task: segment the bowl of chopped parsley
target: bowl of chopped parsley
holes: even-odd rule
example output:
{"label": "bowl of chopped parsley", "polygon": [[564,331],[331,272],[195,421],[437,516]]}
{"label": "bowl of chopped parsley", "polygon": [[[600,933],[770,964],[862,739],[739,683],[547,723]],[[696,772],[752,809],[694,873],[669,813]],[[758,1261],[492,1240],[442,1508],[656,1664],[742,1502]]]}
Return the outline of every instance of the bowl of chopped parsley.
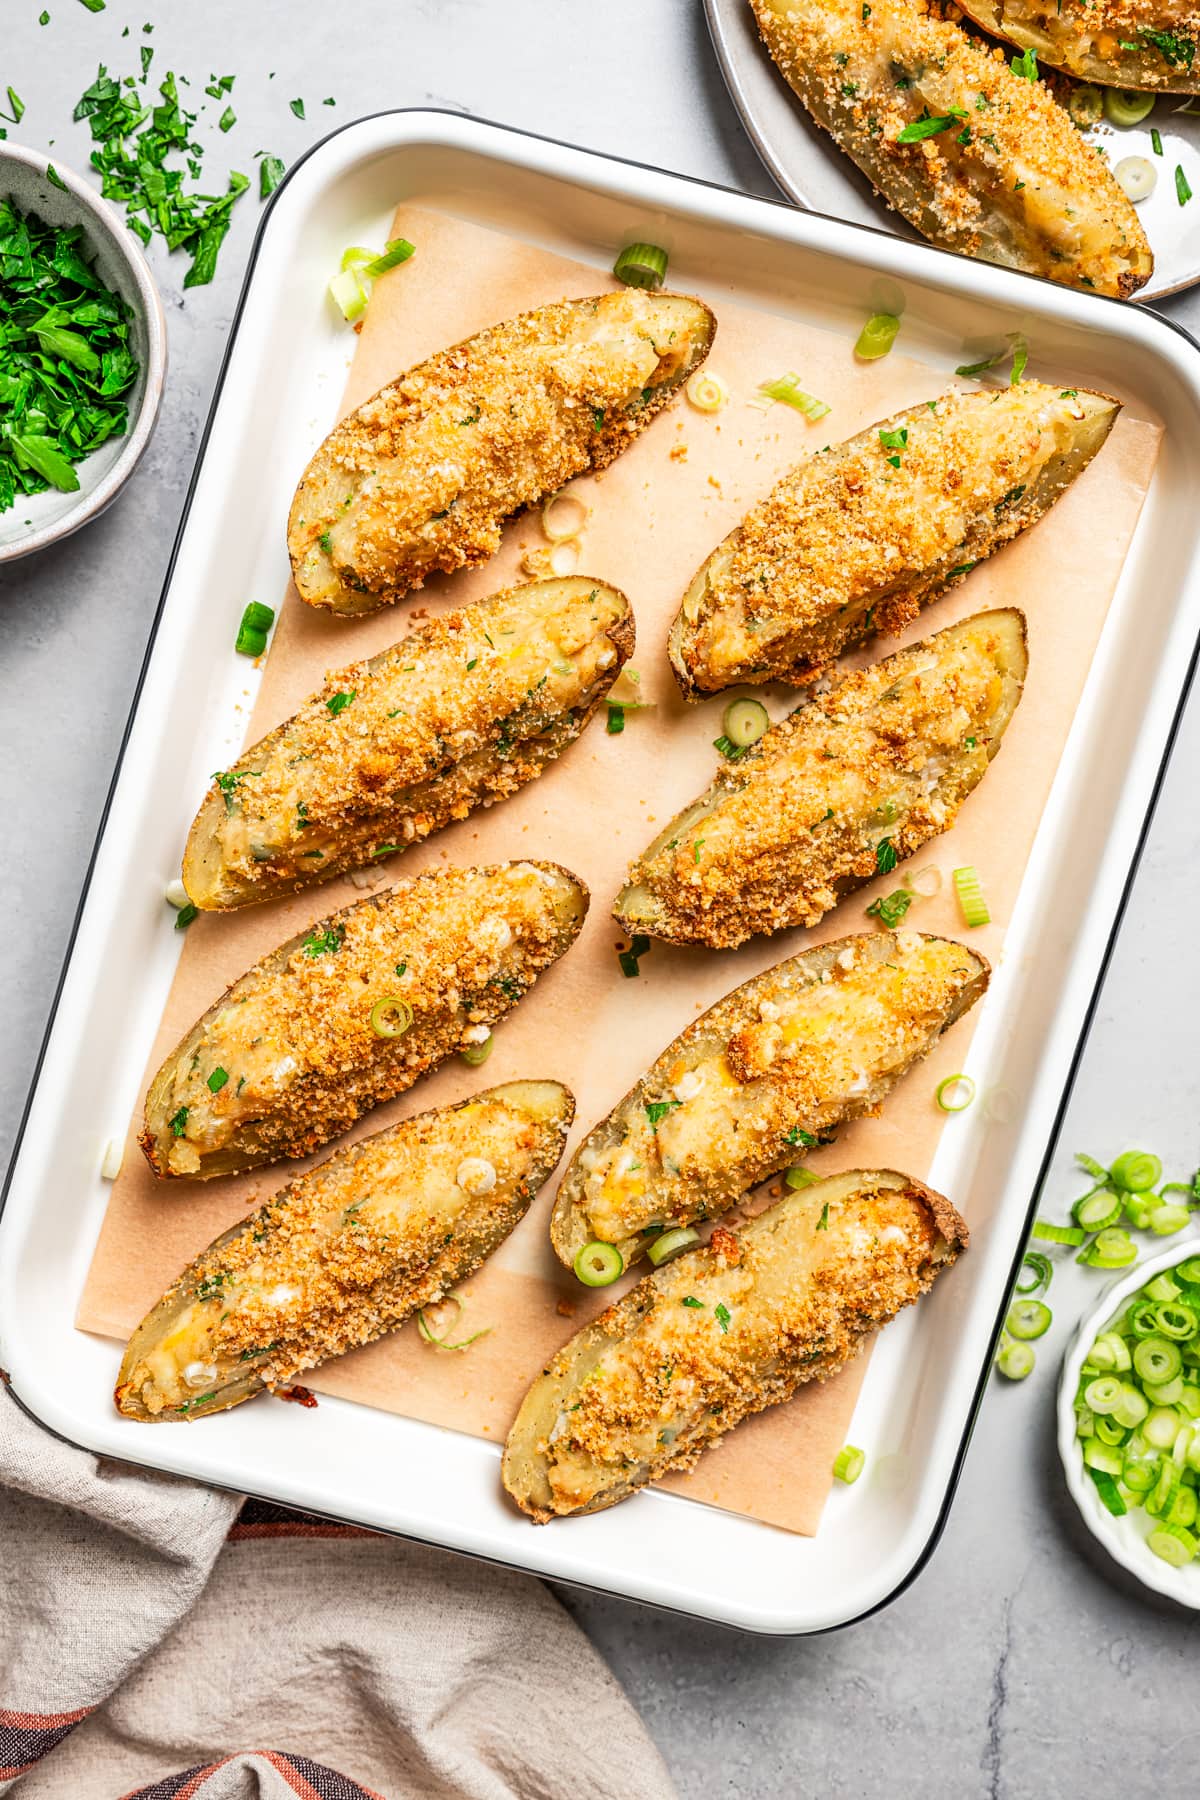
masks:
{"label": "bowl of chopped parsley", "polygon": [[36,152],[0,142],[0,565],[48,546],[94,519],[115,499],[143,455],[157,420],[166,367],[166,333],[161,303],[142,251],[118,215],[85,181]]}

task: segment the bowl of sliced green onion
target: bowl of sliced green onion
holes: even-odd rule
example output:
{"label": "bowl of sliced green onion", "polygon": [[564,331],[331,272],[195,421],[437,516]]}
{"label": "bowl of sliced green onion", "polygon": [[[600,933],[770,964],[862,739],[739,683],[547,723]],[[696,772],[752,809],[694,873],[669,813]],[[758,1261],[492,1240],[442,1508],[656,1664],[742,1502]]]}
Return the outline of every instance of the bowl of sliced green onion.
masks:
{"label": "bowl of sliced green onion", "polygon": [[1058,1399],[1058,1443],[1068,1485],[1087,1526],[1113,1557],[1143,1583],[1185,1605],[1200,1609],[1200,1239],[1192,1237],[1125,1272],[1078,1328],[1064,1360]]}
{"label": "bowl of sliced green onion", "polygon": [[42,548],[78,530],[112,503],[143,456],[157,419],[166,369],[166,332],[162,308],[148,265],[129,229],[86,181],[39,153],[4,141],[0,146],[0,565]]}

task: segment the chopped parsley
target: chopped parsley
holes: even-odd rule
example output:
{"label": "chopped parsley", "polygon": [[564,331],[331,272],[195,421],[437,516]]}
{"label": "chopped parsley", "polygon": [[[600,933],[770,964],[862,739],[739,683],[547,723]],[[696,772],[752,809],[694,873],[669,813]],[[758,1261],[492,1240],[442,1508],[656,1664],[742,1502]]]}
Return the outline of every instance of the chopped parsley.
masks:
{"label": "chopped parsley", "polygon": [[621,704],[610,701],[607,704],[607,715],[606,730],[609,735],[619,735],[623,733],[625,728],[625,707]]}
{"label": "chopped parsley", "polygon": [[[0,471],[0,514],[13,507],[19,497],[54,489],[74,493],[80,484],[74,467],[110,439],[124,436],[128,428],[127,396],[140,368],[129,342],[132,313],[120,295],[107,289],[97,272],[81,225],[51,226],[33,213],[22,214],[11,200],[0,198]],[[8,100],[17,119],[25,109],[11,87]]]}
{"label": "chopped parsley", "polygon": [[821,1215],[815,1229],[821,1231],[827,1230],[829,1218],[829,1204],[827,1201],[823,1207]]}
{"label": "chopped parsley", "polygon": [[206,1084],[210,1092],[216,1094],[226,1085],[229,1079],[227,1071],[221,1067],[216,1067],[207,1078]]}
{"label": "chopped parsley", "polygon": [[660,1122],[682,1103],[673,1099],[665,1101],[658,1101],[646,1103],[644,1109],[651,1128],[656,1132]]}
{"label": "chopped parsley", "polygon": [[892,467],[898,469],[901,465],[901,457],[899,453],[907,447],[908,432],[906,426],[892,429],[880,429],[879,438],[881,446],[890,453],[885,459]]}
{"label": "chopped parsley", "polygon": [[177,1138],[182,1137],[186,1130],[190,1110],[185,1106],[181,1106],[168,1122],[172,1134]]}
{"label": "chopped parsley", "polygon": [[718,1303],[715,1309],[715,1317],[722,1333],[727,1333],[731,1322],[731,1315],[724,1303]]}
{"label": "chopped parsley", "polygon": [[340,691],[331,696],[325,703],[331,715],[336,716],[353,703],[357,695],[357,689],[348,691]]}
{"label": "chopped parsley", "polygon": [[340,950],[344,941],[345,933],[344,925],[331,923],[321,928],[313,927],[304,940],[302,947],[305,954],[313,958]]}
{"label": "chopped parsley", "polygon": [[898,855],[890,838],[884,837],[876,846],[876,863],[877,871],[881,874],[891,873],[898,864]]}
{"label": "chopped parsley", "polygon": [[598,408],[592,408],[593,430],[598,433],[604,429],[606,415],[604,409]]}
{"label": "chopped parsley", "polygon": [[748,746],[735,745],[726,735],[723,734],[713,741],[713,746],[726,760],[735,761],[741,759],[747,752]]}
{"label": "chopped parsley", "polygon": [[694,1296],[689,1295],[681,1298],[681,1304],[685,1307],[691,1309],[704,1309],[705,1303]]}
{"label": "chopped parsley", "polygon": [[[1173,67],[1183,66],[1191,70],[1197,47],[1193,39],[1179,33],[1143,27],[1139,29],[1139,36],[1144,42],[1158,49],[1166,62]],[[1123,48],[1137,48],[1140,46],[1123,44]]]}
{"label": "chopped parsley", "polygon": [[905,125],[897,135],[894,141],[899,144],[917,143],[949,130],[958,121],[966,117],[965,109],[952,107],[946,115],[930,116],[926,111],[920,118]]}
{"label": "chopped parsley", "polygon": [[998,512],[1020,501],[1026,490],[1024,483],[1019,485],[1010,490],[996,502],[994,510]]}
{"label": "chopped parsley", "polygon": [[1038,77],[1038,61],[1036,51],[1031,47],[1026,47],[1022,54],[1011,58],[1010,67],[1013,74],[1030,81],[1036,81]]}
{"label": "chopped parsley", "polygon": [[178,930],[186,929],[198,915],[199,910],[193,902],[189,901],[177,911],[174,928]]}
{"label": "chopped parsley", "polygon": [[407,962],[399,962],[395,967],[395,974],[399,977],[403,977],[407,969]]}
{"label": "chopped parsley", "polygon": [[914,895],[906,889],[898,889],[888,896],[876,898],[866,909],[868,916],[877,917],[885,928],[891,930],[901,923],[913,902]]}
{"label": "chopped parsley", "polygon": [[274,155],[264,154],[260,160],[259,181],[260,199],[267,199],[279,185],[286,171],[286,166],[283,161]]}
{"label": "chopped parsley", "polygon": [[948,571],[947,579],[951,579],[959,576],[964,576],[976,566],[976,562],[973,560],[957,565]]}
{"label": "chopped parsley", "polygon": [[297,118],[303,121],[305,118],[305,104],[303,98],[296,98],[289,102],[290,109]]}
{"label": "chopped parsley", "polygon": [[810,1149],[817,1146],[818,1141],[817,1136],[798,1126],[794,1126],[784,1134],[784,1141],[790,1145]]}

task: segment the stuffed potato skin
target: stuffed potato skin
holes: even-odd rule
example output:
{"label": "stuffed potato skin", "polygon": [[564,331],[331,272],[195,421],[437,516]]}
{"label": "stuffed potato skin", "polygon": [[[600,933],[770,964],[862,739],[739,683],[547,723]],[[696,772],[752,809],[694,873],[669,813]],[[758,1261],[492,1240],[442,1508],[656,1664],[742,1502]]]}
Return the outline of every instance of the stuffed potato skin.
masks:
{"label": "stuffed potato skin", "polygon": [[453,1053],[483,1038],[576,938],[587,910],[587,890],[572,874],[551,863],[526,861],[467,869],[437,868],[321,920],[256,963],[208,1009],[165,1060],[149,1089],[140,1144],[153,1170],[159,1176],[209,1178],[312,1152],[347,1129],[372,1106],[401,1094]]}
{"label": "stuffed potato skin", "polygon": [[525,1396],[507,1440],[501,1474],[508,1493],[538,1523],[610,1507],[671,1470],[685,1470],[744,1417],[791,1398],[805,1382],[831,1377],[856,1354],[865,1338],[919,1298],[967,1244],[967,1228],[947,1199],[918,1182],[892,1171],[852,1171],[790,1194],[735,1233],[719,1227],[708,1241],[650,1274],[559,1351]]}
{"label": "stuffed potato skin", "polygon": [[1193,5],[1148,4],[1140,0],[1056,0],[1056,9],[1030,4],[1028,0],[968,0],[961,9],[979,25],[1021,48],[1033,48],[1040,62],[1059,69],[1083,81],[1127,89],[1142,89],[1173,93],[1200,92],[1200,11]]}
{"label": "stuffed potato skin", "polygon": [[602,582],[575,578],[533,583],[443,615],[368,661],[335,672],[299,712],[243,753],[236,768],[217,777],[190,831],[183,864],[184,885],[197,907],[225,911],[309,886],[405,849],[483,805],[505,798],[536,777],[581,734],[633,649],[635,621],[626,596]]}
{"label": "stuffed potato skin", "polygon": [[737,762],[726,765],[706,792],[668,824],[632,866],[613,915],[628,933],[645,933],[675,944],[735,947],[753,935],[817,923],[840,899],[879,874],[882,846],[902,860],[951,827],[963,802],[984,777],[1021,698],[1027,663],[1025,620],[1018,610],[1010,609],[975,615],[862,671],[845,675],[772,728]]}
{"label": "stuffed potato skin", "polygon": [[542,501],[573,477],[605,467],[656,417],[708,353],[716,325],[704,303],[684,296],[627,289],[590,298],[559,302],[503,322],[411,369],[342,421],[317,451],[300,482],[289,514],[288,545],[296,588],[307,603],[345,614],[372,612],[421,586],[429,575],[479,565],[498,549],[504,520],[527,505]]}
{"label": "stuffed potato skin", "polygon": [[684,697],[693,698],[739,683],[808,682],[844,650],[879,634],[894,636],[984,559],[1040,519],[1101,449],[1121,407],[1106,395],[1027,381],[998,390],[955,391],[907,409],[809,458],[787,473],[708,558],[691,582],[669,634],[669,655]]}
{"label": "stuffed potato skin", "polygon": [[[891,206],[927,239],[945,249],[1121,299],[1143,286],[1153,271],[1153,256],[1134,209],[1095,150],[1085,142],[1044,84],[1014,75],[1001,51],[992,52],[917,0],[880,0],[866,8],[857,0],[750,0],[767,50],[800,100]],[[925,120],[945,120],[944,127],[913,139],[903,132]]]}
{"label": "stuffed potato skin", "polygon": [[984,993],[990,973],[984,959],[955,941],[903,930],[847,937],[802,952],[740,986],[690,1024],[663,1052],[639,1082],[578,1146],[558,1188],[551,1223],[551,1246],[567,1267],[590,1241],[615,1244],[627,1267],[640,1258],[661,1229],[692,1224],[729,1210],[749,1188],[791,1163],[842,1123],[877,1111],[898,1081]]}
{"label": "stuffed potato skin", "polygon": [[181,1274],[133,1334],[122,1363],[115,1394],[116,1408],[128,1417],[147,1421],[192,1420],[289,1383],[311,1367],[391,1332],[420,1308],[434,1304],[477,1269],[518,1224],[560,1158],[575,1107],[571,1093],[556,1081],[518,1081],[483,1092],[455,1106],[419,1115],[341,1150],[224,1233]]}

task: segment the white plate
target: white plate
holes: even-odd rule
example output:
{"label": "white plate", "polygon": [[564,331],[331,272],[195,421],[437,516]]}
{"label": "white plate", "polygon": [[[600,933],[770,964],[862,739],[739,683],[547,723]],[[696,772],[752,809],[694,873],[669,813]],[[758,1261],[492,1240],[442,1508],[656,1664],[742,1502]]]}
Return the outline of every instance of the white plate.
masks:
{"label": "white plate", "polygon": [[[910,241],[920,241],[911,227],[876,194],[867,180],[811,118],[774,65],[760,41],[749,0],[704,0],[711,37],[731,98],[760,157],[783,192],[796,204],[840,219],[888,230]],[[1160,174],[1153,194],[1137,208],[1155,255],[1155,274],[1136,298],[1148,302],[1200,282],[1200,114],[1179,114],[1185,96],[1163,96],[1142,126],[1120,131],[1106,124],[1085,135],[1105,149],[1113,166],[1126,155],[1146,155]],[[1182,168],[1195,198],[1181,207],[1175,188],[1175,167]],[[1150,138],[1151,126],[1159,130],[1164,156],[1154,156]]]}
{"label": "white plate", "polygon": [[1097,1336],[1115,1320],[1131,1297],[1159,1273],[1200,1252],[1200,1240],[1190,1233],[1184,1242],[1176,1238],[1168,1248],[1130,1269],[1106,1289],[1103,1300],[1081,1321],[1065,1355],[1058,1390],[1058,1446],[1069,1489],[1089,1530],[1115,1560],[1145,1585],[1183,1605],[1200,1610],[1200,1559],[1176,1570],[1146,1548],[1146,1537],[1156,1522],[1142,1508],[1129,1510],[1123,1517],[1115,1517],[1103,1506],[1095,1485],[1086,1471],[1075,1431],[1074,1401],[1083,1362]]}
{"label": "white plate", "polygon": [[[762,1632],[810,1632],[855,1619],[895,1594],[928,1555],[947,1509],[1039,1181],[1152,802],[1200,631],[1200,359],[1189,339],[1156,316],[814,216],[448,114],[401,111],[357,123],[329,138],[289,173],[260,229],[0,1220],[0,1361],[20,1402],[53,1430],[96,1451]],[[859,1484],[833,1494],[818,1539],[805,1539],[665,1493],[646,1493],[609,1512],[536,1529],[505,1502],[494,1444],[327,1397],[313,1414],[264,1404],[209,1418],[201,1428],[149,1428],[116,1415],[110,1400],[119,1346],[75,1331],[72,1321],[109,1194],[98,1173],[101,1148],[129,1119],[180,947],[162,891],[176,871],[190,810],[180,802],[237,754],[245,722],[246,664],[229,654],[229,608],[212,597],[280,594],[289,575],[282,529],[296,472],[326,430],[345,379],[348,340],[326,307],[323,288],[346,242],[381,242],[397,201],[444,207],[607,269],[616,245],[635,237],[667,245],[677,283],[823,325],[854,341],[875,283],[904,284],[906,348],[939,372],[963,361],[964,344],[1022,328],[1060,378],[1133,397],[1168,430],[1126,572],[1107,619],[968,1058],[979,1087],[1009,1090],[1013,1125],[976,1106],[945,1135],[930,1181],[969,1202],[973,1244],[953,1276],[887,1330],[873,1354],[852,1428],[870,1463]]]}

